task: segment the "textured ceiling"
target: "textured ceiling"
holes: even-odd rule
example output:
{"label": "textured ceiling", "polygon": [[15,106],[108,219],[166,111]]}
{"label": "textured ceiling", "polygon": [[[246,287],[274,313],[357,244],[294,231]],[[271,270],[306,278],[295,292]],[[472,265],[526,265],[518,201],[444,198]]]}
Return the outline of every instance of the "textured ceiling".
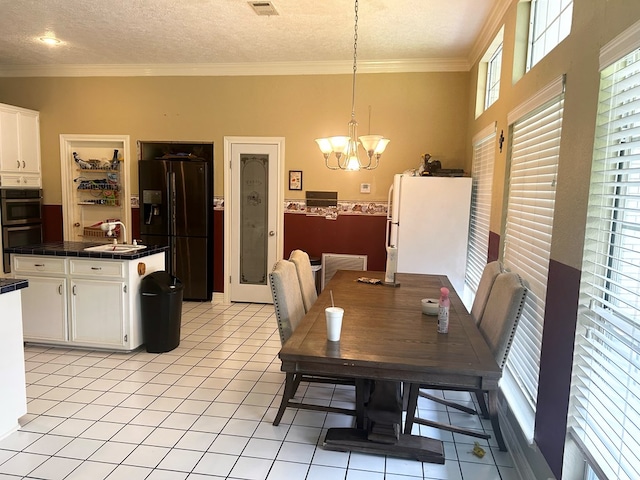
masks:
{"label": "textured ceiling", "polygon": [[[354,6],[351,0],[271,0],[279,16],[258,16],[245,0],[0,0],[0,72],[12,68],[103,65],[141,65],[258,64],[284,62],[352,62]],[[393,61],[455,60],[468,62],[484,25],[497,5],[505,0],[359,0],[359,25],[358,60],[381,63]],[[48,34],[54,35],[63,42],[56,46],[46,46],[37,39]]]}

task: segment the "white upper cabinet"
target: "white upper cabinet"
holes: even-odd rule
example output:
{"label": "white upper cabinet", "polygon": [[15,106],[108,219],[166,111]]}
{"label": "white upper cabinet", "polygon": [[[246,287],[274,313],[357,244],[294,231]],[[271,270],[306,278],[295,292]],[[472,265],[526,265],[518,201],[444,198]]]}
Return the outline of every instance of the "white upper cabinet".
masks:
{"label": "white upper cabinet", "polygon": [[39,112],[25,109],[4,104],[0,104],[0,187],[15,187],[19,188],[30,187],[37,188],[41,187],[41,166],[40,143]]}

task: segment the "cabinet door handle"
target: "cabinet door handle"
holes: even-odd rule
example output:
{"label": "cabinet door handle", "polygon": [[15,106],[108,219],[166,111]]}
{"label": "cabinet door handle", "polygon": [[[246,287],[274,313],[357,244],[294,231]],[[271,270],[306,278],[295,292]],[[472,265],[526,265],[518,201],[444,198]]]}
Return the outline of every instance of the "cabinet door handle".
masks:
{"label": "cabinet door handle", "polygon": [[59,295],[62,295],[62,284],[60,284],[58,288],[58,291]]}
{"label": "cabinet door handle", "polygon": [[73,285],[72,290],[73,295],[75,296],[76,294],[76,285]]}
{"label": "cabinet door handle", "polygon": [[22,167],[25,168],[26,168],[26,164],[24,160],[22,162]]}
{"label": "cabinet door handle", "polygon": [[21,161],[17,160],[17,168],[20,168],[20,162]]}

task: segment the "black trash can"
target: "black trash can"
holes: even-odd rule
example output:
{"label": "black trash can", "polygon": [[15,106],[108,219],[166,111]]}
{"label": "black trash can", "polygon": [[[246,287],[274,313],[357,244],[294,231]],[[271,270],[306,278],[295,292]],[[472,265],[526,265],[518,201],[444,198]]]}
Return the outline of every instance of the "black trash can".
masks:
{"label": "black trash can", "polygon": [[147,352],[154,353],[168,352],[176,348],[180,342],[181,311],[183,296],[183,284],[178,278],[165,271],[158,271],[150,274],[142,279],[140,288],[141,300],[141,310],[143,333],[143,339]]}

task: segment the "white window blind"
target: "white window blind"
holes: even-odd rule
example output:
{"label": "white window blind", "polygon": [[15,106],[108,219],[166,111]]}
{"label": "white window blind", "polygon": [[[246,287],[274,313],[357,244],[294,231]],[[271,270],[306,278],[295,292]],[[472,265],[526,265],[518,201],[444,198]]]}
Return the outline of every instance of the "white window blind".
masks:
{"label": "white window blind", "polygon": [[[569,430],[583,452],[592,469],[591,474],[603,479],[640,479],[640,48],[627,55],[602,71],[598,117],[592,169],[584,252],[569,417]],[[636,46],[640,41],[639,28]]]}
{"label": "white window blind", "polygon": [[506,365],[503,390],[527,437],[532,441],[537,396],[540,354],[544,318],[548,268],[555,203],[556,177],[560,146],[564,100],[562,93],[514,122],[511,128],[511,162],[503,260],[506,267],[518,273],[528,282],[529,291]]}
{"label": "white window blind", "polygon": [[484,131],[479,134],[479,138],[474,139],[473,148],[472,173],[472,190],[467,259],[465,278],[465,292],[464,296],[466,307],[470,309],[484,268],[487,262],[489,243],[489,235],[492,193],[493,171],[495,155],[495,126],[491,125],[488,131]]}

